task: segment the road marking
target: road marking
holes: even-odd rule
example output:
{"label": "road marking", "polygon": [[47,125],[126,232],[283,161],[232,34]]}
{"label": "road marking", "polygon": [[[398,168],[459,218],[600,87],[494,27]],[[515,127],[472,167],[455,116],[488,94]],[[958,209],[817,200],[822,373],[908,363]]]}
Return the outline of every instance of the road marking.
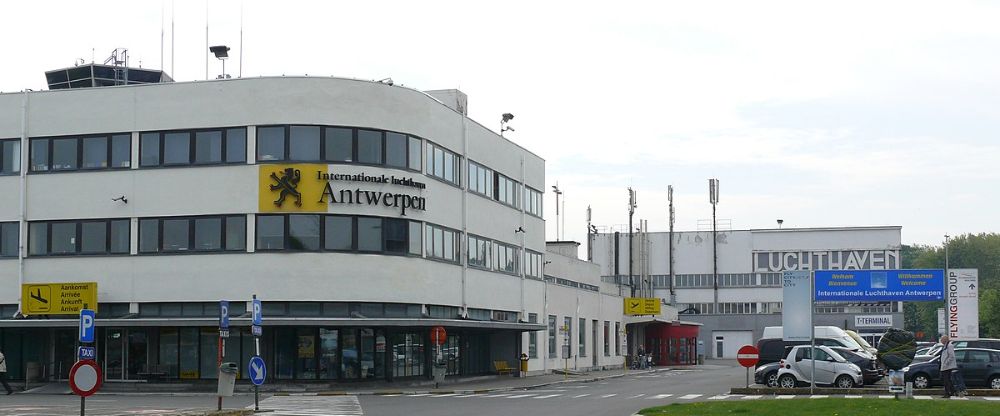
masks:
{"label": "road marking", "polygon": [[509,394],[501,394],[489,395],[483,397],[492,398],[500,398],[512,395],[508,393]]}
{"label": "road marking", "polygon": [[561,394],[548,394],[550,395],[546,395],[534,397],[534,399],[543,399],[561,396]]}
{"label": "road marking", "polygon": [[572,397],[574,398],[579,398],[588,396],[591,394],[582,394],[578,395]]}
{"label": "road marking", "polygon": [[425,393],[421,394],[414,394],[406,395],[409,397],[420,397],[429,396],[432,394],[428,393]]}
{"label": "road marking", "polygon": [[456,393],[451,393],[449,394],[433,394],[432,397],[450,397],[457,396],[460,394]]}
{"label": "road marking", "polygon": [[627,398],[629,399],[633,399],[641,397],[645,395],[646,394],[640,394],[633,396]]}
{"label": "road marking", "polygon": [[395,397],[402,396],[402,394],[385,394],[380,396],[384,397]]}
{"label": "road marking", "polygon": [[969,400],[969,398],[967,397],[952,397],[949,399],[954,400]]}
{"label": "road marking", "polygon": [[759,399],[763,397],[762,395],[750,395],[742,397],[742,399],[747,400],[754,400]]}
{"label": "road marking", "polygon": [[930,400],[933,398],[930,396],[921,395],[919,396],[914,396],[914,399],[923,400]]}
{"label": "road marking", "polygon": [[647,397],[645,398],[648,399],[662,399],[667,398],[672,396],[672,394],[658,394],[658,395]]}
{"label": "road marking", "polygon": [[795,398],[795,395],[778,395],[774,398],[779,399],[791,399]]}
{"label": "road marking", "polygon": [[731,396],[727,395],[717,395],[715,396],[709,397],[708,400],[724,400],[729,398]]}
{"label": "road marking", "polygon": [[537,393],[532,393],[530,394],[523,394],[506,397],[509,399],[513,399],[529,397],[537,395],[535,394]]}
{"label": "road marking", "polygon": [[878,398],[881,399],[893,399],[896,397],[893,395],[879,395]]}
{"label": "road marking", "polygon": [[606,395],[602,395],[601,398],[607,398],[612,397],[618,395],[616,394],[604,394]]}
{"label": "road marking", "polygon": [[[260,401],[260,408],[269,410],[268,414],[281,416],[294,415],[298,416],[307,415],[364,415],[357,396],[273,396]],[[252,410],[253,405],[247,407]]]}
{"label": "road marking", "polygon": [[858,395],[845,395],[844,398],[859,399],[863,397],[864,396]]}
{"label": "road marking", "polygon": [[697,398],[702,396],[702,394],[688,394],[678,398],[678,399],[683,400],[689,400]]}
{"label": "road marking", "polygon": [[993,401],[1000,401],[1000,397],[983,397],[984,400]]}
{"label": "road marking", "polygon": [[826,398],[830,397],[827,395],[813,395],[809,397],[813,399],[819,399]]}

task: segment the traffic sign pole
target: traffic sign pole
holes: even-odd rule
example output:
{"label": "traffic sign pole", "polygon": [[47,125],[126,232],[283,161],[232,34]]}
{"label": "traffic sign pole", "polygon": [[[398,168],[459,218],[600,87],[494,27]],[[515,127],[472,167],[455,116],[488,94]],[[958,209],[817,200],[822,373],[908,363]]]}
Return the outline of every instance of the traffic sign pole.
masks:
{"label": "traffic sign pole", "polygon": [[[255,346],[255,357],[260,357],[260,337],[262,334],[262,328],[260,328],[262,321],[262,306],[260,300],[258,300],[256,294],[252,294],[252,301],[251,309],[252,313],[252,323]],[[255,412],[259,411],[259,385],[254,381],[254,400]]]}
{"label": "traffic sign pole", "polygon": [[746,387],[748,388],[750,383],[749,368],[755,366],[759,361],[759,352],[757,348],[752,345],[745,345],[738,350],[737,355],[738,364],[746,368]]}

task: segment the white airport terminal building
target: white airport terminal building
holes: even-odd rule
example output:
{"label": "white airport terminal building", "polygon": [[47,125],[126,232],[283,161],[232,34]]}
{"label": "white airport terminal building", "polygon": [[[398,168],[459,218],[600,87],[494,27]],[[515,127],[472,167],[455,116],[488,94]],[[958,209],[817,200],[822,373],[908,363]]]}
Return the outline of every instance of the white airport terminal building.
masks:
{"label": "white airport terminal building", "polygon": [[[97,353],[106,381],[215,379],[219,300],[229,300],[232,329],[225,358],[243,369],[254,350],[246,304],[254,294],[263,301],[264,329],[261,343],[270,379],[299,381],[416,380],[430,377],[433,356],[428,330],[443,325],[449,334],[443,348],[449,376],[495,373],[498,359],[516,368],[521,354],[527,355],[529,375],[566,367],[584,369],[621,367],[626,353],[622,298],[616,284],[600,279],[610,270],[578,259],[576,242],[545,242],[543,211],[545,160],[467,117],[467,97],[457,90],[422,91],[373,81],[320,77],[267,77],[172,83],[165,74],[151,74],[144,85],[110,85],[100,64],[49,72],[50,90],[0,94],[0,343],[12,379],[63,380],[76,357],[77,318],[74,314],[86,299],[56,299],[61,288],[94,290],[97,313]],[[751,273],[752,234],[731,236],[726,273]],[[862,240],[825,245],[829,249],[851,246],[898,250],[898,230],[886,229]],[[685,249],[684,274],[705,273],[699,244]],[[688,304],[707,303],[705,289],[688,289],[678,297]],[[754,298],[758,305],[781,302],[765,287]],[[761,249],[805,248],[790,240],[781,247],[765,244]],[[676,318],[676,311],[665,306],[663,315]],[[798,235],[789,230],[765,235]]]}
{"label": "white airport terminal building", "polygon": [[[637,288],[676,307],[682,320],[701,324],[699,335],[701,353],[710,358],[736,358],[736,352],[742,345],[755,345],[766,326],[780,326],[782,321],[782,272],[793,270],[849,269],[901,269],[901,227],[897,226],[717,230],[714,246],[712,231],[657,232],[633,233],[632,281]],[[816,303],[816,325],[831,325],[856,331],[874,345],[888,327],[903,328],[902,302],[875,302],[871,303]],[[600,272],[606,282],[620,285],[624,294],[629,295],[629,236],[626,230],[590,234],[591,247],[587,252],[601,268]],[[649,334],[643,339],[628,341],[637,347],[642,345],[657,357],[670,353]]]}

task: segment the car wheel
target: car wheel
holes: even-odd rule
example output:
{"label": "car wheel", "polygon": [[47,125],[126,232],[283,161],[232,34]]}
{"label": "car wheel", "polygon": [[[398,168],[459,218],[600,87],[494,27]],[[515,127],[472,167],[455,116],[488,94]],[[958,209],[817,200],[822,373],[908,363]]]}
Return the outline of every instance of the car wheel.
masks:
{"label": "car wheel", "polygon": [[785,374],[779,378],[778,383],[781,388],[795,388],[797,384],[795,377],[789,374]]}
{"label": "car wheel", "polygon": [[990,388],[993,389],[1000,389],[1000,376],[995,376],[990,379],[989,384]]}
{"label": "car wheel", "polygon": [[914,376],[913,380],[913,384],[914,388],[923,389],[930,387],[930,380],[927,374],[920,373]]}
{"label": "car wheel", "polygon": [[840,375],[835,381],[835,385],[839,388],[852,388],[855,386],[855,382],[853,378],[847,375]]}
{"label": "car wheel", "polygon": [[771,372],[766,375],[766,386],[774,388],[779,387],[777,371],[773,371],[775,372]]}

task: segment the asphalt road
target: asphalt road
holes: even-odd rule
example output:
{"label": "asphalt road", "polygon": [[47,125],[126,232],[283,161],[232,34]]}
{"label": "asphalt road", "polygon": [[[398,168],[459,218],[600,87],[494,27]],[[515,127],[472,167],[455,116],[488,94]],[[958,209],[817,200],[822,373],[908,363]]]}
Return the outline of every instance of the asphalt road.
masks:
{"label": "asphalt road", "polygon": [[[475,415],[479,416],[504,415],[564,415],[583,416],[630,415],[642,408],[676,402],[706,401],[710,397],[728,393],[731,387],[743,387],[745,370],[741,367],[709,366],[709,368],[664,371],[648,374],[631,375],[599,381],[558,384],[537,389],[512,391],[489,394],[318,396],[261,396],[261,409],[271,416],[308,415],[314,416],[329,415]],[[87,415],[146,415],[191,414],[214,410],[216,398],[209,394],[99,394],[86,399]],[[0,415],[79,415],[80,399],[74,395],[17,394],[8,396],[0,395]],[[224,409],[252,408],[254,396],[242,394],[225,399]]]}
{"label": "asphalt road", "polygon": [[704,400],[712,396],[728,393],[731,387],[743,387],[745,374],[741,366],[709,369],[664,371],[652,374],[629,376],[601,381],[561,384],[533,390],[477,395],[434,395],[360,396],[359,400],[365,415],[410,415],[414,416],[451,415],[504,416],[515,415],[562,415],[585,416],[630,415],[643,408],[677,402],[687,402]]}

